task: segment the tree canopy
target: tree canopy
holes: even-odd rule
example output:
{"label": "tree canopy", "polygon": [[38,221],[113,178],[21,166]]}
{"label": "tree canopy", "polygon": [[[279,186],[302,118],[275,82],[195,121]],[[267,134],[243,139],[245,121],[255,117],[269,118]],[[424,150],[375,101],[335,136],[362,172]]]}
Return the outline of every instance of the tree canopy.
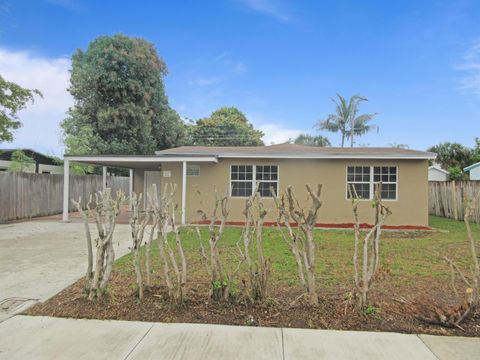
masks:
{"label": "tree canopy", "polygon": [[41,91],[34,89],[27,89],[6,80],[0,75],[0,142],[9,142],[13,141],[13,131],[20,128],[22,124],[18,117],[17,113],[24,108],[28,102],[34,102],[34,95],[42,96]]}
{"label": "tree canopy", "polygon": [[448,170],[449,168],[458,167],[462,169],[466,167],[472,163],[472,150],[464,145],[458,143],[444,142],[431,147],[427,151],[433,152],[437,154],[436,162],[438,162],[444,169]]}
{"label": "tree canopy", "polygon": [[11,172],[24,172],[30,169],[35,169],[35,160],[27,155],[21,150],[16,150],[12,153],[11,160],[8,170]]}
{"label": "tree canopy", "polygon": [[264,145],[262,138],[264,134],[261,130],[256,130],[241,111],[234,107],[222,107],[215,111],[207,118],[200,119],[187,128],[187,145],[215,146],[257,146]]}
{"label": "tree canopy", "polygon": [[327,115],[326,119],[318,122],[317,127],[321,130],[326,130],[332,132],[341,132],[341,146],[345,147],[345,140],[350,139],[352,148],[354,143],[354,137],[363,135],[372,130],[378,128],[376,125],[370,125],[369,123],[376,115],[377,113],[357,115],[359,110],[359,106],[361,102],[368,101],[366,97],[358,95],[354,95],[348,100],[339,94],[337,94],[337,99],[331,99],[335,104],[335,113]]}
{"label": "tree canopy", "polygon": [[300,134],[295,138],[294,142],[295,144],[313,146],[325,147],[326,146],[331,146],[330,140],[327,137],[319,135],[317,136],[306,134]]}
{"label": "tree canopy", "polygon": [[175,146],[182,142],[184,134],[184,125],[179,116],[169,105],[164,86],[163,79],[167,72],[167,66],[158,55],[154,45],[141,38],[133,38],[120,34],[112,36],[100,36],[90,43],[86,51],[78,49],[72,57],[72,65],[69,91],[74,99],[74,106],[68,110],[67,118],[61,123],[65,136],[64,142],[69,153],[82,154],[150,154],[157,150]]}

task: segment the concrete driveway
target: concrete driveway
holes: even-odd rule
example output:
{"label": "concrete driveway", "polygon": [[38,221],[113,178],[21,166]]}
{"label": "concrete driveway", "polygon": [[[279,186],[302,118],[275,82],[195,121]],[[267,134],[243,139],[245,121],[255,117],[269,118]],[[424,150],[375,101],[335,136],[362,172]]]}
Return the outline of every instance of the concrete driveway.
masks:
{"label": "concrete driveway", "polygon": [[[5,319],[38,301],[44,301],[60,291],[84,275],[86,268],[86,245],[83,224],[79,223],[70,223],[35,221],[0,225],[0,321]],[[130,225],[117,224],[114,237],[116,258],[128,252],[128,247],[131,241]],[[92,237],[95,234],[92,224]]]}

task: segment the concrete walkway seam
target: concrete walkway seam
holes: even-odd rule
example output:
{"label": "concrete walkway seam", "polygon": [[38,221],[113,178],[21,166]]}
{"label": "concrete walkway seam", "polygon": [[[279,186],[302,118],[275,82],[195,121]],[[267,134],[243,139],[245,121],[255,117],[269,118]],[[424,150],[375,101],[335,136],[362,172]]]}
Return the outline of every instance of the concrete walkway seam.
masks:
{"label": "concrete walkway seam", "polygon": [[132,353],[144,339],[155,325],[154,322],[150,327],[145,333],[139,340],[132,348],[129,352],[125,357],[124,360],[127,360],[130,356]]}

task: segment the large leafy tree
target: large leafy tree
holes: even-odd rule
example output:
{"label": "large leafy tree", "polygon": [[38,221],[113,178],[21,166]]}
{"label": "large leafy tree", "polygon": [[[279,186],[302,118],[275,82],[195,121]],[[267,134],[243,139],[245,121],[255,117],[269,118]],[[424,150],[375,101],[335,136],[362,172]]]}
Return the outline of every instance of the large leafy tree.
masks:
{"label": "large leafy tree", "polygon": [[75,99],[74,106],[69,109],[67,117],[62,124],[67,152],[79,154],[151,154],[156,150],[172,147],[182,142],[184,134],[184,126],[177,113],[170,108],[164,87],[163,79],[167,72],[166,64],[158,55],[154,45],[141,38],[133,38],[120,34],[112,36],[100,36],[90,43],[86,51],[77,50],[73,56],[69,91]]}
{"label": "large leafy tree", "polygon": [[326,146],[331,146],[330,140],[326,137],[321,135],[315,136],[307,134],[300,134],[295,138],[294,142],[295,144],[313,146],[325,147]]}
{"label": "large leafy tree", "polygon": [[476,138],[475,139],[475,146],[472,151],[472,160],[471,158],[472,163],[480,162],[480,138],[478,137]]}
{"label": "large leafy tree", "polygon": [[37,89],[27,89],[6,80],[0,75],[0,142],[8,142],[13,141],[13,131],[20,128],[22,124],[18,117],[18,112],[24,108],[28,102],[33,102],[35,95],[43,96]]}
{"label": "large leafy tree", "polygon": [[379,127],[368,123],[376,116],[376,113],[358,115],[360,102],[369,101],[365,96],[355,95],[348,100],[339,94],[337,94],[337,99],[331,99],[335,104],[335,113],[329,114],[325,119],[318,122],[317,127],[322,130],[326,130],[332,132],[341,132],[341,146],[344,147],[346,140],[350,139],[351,145],[353,147],[355,136],[361,136],[374,129]]}
{"label": "large leafy tree", "polygon": [[444,142],[431,147],[426,150],[433,152],[437,154],[436,162],[438,162],[442,167],[447,170],[451,168],[458,167],[462,169],[472,163],[472,150],[467,147],[463,145],[458,143]]}
{"label": "large leafy tree", "polygon": [[258,146],[263,145],[262,138],[264,134],[261,130],[256,130],[243,113],[234,107],[223,107],[213,112],[208,118],[200,119],[188,127],[187,143],[190,145],[215,146]]}

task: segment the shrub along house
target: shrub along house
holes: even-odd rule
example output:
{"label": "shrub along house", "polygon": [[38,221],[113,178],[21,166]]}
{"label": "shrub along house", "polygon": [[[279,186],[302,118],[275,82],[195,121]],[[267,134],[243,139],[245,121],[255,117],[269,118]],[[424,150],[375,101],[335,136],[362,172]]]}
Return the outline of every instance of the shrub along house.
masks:
{"label": "shrub along house", "polygon": [[[359,209],[361,222],[373,223],[372,200],[375,182],[382,181],[383,185],[382,197],[394,213],[388,220],[388,226],[400,228],[420,228],[428,226],[428,161],[435,158],[435,153],[397,148],[350,148],[316,147],[286,144],[259,147],[194,147],[188,146],[159,151],[153,156],[65,156],[65,173],[68,180],[68,168],[71,161],[98,165],[109,166],[130,168],[131,180],[130,190],[143,194],[154,182],[160,190],[165,183],[177,184],[176,200],[179,205],[182,223],[199,222],[198,210],[202,209],[208,213],[213,209],[214,185],[221,196],[227,191],[230,196],[228,221],[233,224],[242,223],[245,199],[255,191],[260,193],[269,212],[265,220],[273,225],[276,219],[276,212],[270,193],[270,186],[282,193],[291,184],[299,201],[306,201],[305,184],[323,184],[321,198],[323,202],[319,216],[320,226],[333,227],[351,225],[353,217],[347,186],[353,185],[362,199]],[[68,186],[65,190],[65,202],[68,198]],[[68,220],[68,213],[64,210],[64,220]]]}

